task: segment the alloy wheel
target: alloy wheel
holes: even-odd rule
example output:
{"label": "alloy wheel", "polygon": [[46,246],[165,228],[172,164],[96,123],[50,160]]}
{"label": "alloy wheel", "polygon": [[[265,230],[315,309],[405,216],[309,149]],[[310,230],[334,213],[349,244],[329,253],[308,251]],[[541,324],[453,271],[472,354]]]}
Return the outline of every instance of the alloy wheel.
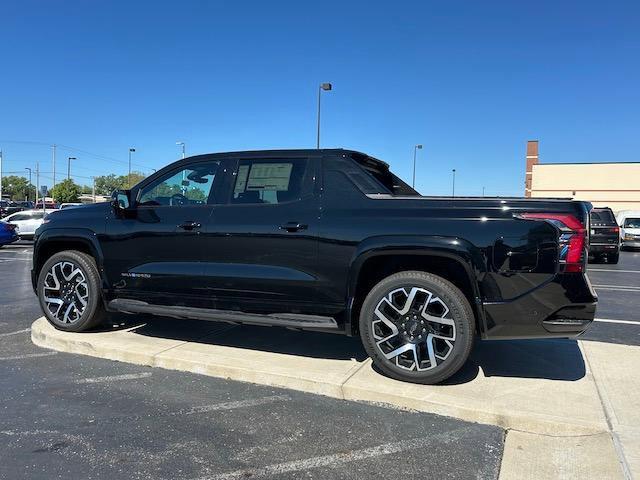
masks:
{"label": "alloy wheel", "polygon": [[450,316],[450,309],[440,297],[425,288],[413,286],[414,287],[399,288],[390,292],[379,301],[375,309],[371,327],[376,346],[388,361],[403,369],[415,371],[423,371],[432,369],[445,361],[453,350],[456,338],[456,328],[454,320]]}
{"label": "alloy wheel", "polygon": [[62,261],[52,265],[45,276],[43,288],[43,299],[47,309],[53,320],[61,324],[73,324],[79,320],[86,309],[89,301],[89,289],[87,280],[81,268],[69,261]]}

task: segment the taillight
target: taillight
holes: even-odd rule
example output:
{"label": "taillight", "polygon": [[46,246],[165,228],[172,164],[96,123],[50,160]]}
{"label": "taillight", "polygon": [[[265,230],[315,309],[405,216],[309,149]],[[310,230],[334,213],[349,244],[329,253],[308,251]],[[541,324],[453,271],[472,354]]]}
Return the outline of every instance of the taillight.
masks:
{"label": "taillight", "polygon": [[584,269],[585,259],[586,231],[585,227],[579,219],[573,215],[569,214],[543,213],[524,213],[518,216],[527,219],[537,219],[546,221],[554,225],[560,230],[559,245],[559,259],[564,268],[564,272],[582,272]]}

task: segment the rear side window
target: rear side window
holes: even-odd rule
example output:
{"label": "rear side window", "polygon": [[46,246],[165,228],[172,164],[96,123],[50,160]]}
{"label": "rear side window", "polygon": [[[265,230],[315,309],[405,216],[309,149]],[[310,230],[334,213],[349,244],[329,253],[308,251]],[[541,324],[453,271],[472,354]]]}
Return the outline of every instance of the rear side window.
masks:
{"label": "rear side window", "polygon": [[610,225],[617,225],[613,214],[610,209],[595,209],[591,211],[591,224]]}
{"label": "rear side window", "polygon": [[307,159],[245,159],[239,161],[231,202],[233,204],[278,204],[298,200],[311,191],[311,176],[309,170],[309,163]]}

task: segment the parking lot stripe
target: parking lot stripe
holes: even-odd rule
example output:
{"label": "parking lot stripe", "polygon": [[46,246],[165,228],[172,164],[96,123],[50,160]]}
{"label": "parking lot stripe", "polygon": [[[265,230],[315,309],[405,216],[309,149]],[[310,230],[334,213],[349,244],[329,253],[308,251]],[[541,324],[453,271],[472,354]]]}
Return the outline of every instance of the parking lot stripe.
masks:
{"label": "parking lot stripe", "polygon": [[14,356],[0,357],[0,361],[17,360],[32,358],[43,357],[50,356],[58,354],[58,352],[54,351],[50,352],[39,353],[19,355]]}
{"label": "parking lot stripe", "polygon": [[228,480],[263,477],[293,473],[318,468],[334,468],[352,462],[423,448],[436,444],[442,444],[457,440],[466,432],[468,428],[460,428],[449,432],[428,436],[389,443],[364,449],[321,456],[270,465],[260,468],[239,470],[217,475],[206,477],[199,480]]}
{"label": "parking lot stripe", "polygon": [[196,407],[174,413],[174,415],[181,415],[183,414],[188,415],[198,413],[205,413],[215,411],[236,409],[237,408],[251,407],[279,401],[287,401],[292,399],[286,395],[274,395],[276,396],[271,396],[253,399],[227,402]]}
{"label": "parking lot stripe", "polygon": [[127,374],[108,376],[90,378],[86,378],[80,379],[75,381],[75,383],[81,384],[85,383],[89,384],[100,383],[104,383],[123,380],[128,380],[146,378],[152,376],[152,372],[143,372],[141,373],[131,374]]}
{"label": "parking lot stripe", "polygon": [[587,269],[587,273],[602,271],[603,272],[608,272],[627,273],[640,273],[640,270],[624,270],[612,269],[592,268]]}
{"label": "parking lot stripe", "polygon": [[596,284],[593,284],[594,287],[605,288],[612,288],[631,289],[636,289],[640,290],[640,286],[636,286],[630,285],[632,286],[624,285],[610,285],[604,284],[600,285]]}
{"label": "parking lot stripe", "polygon": [[630,324],[640,325],[640,320],[636,321],[630,320],[623,320],[611,319],[595,318],[594,321],[598,322],[609,323]]}
{"label": "parking lot stripe", "polygon": [[30,332],[31,330],[31,328],[28,328],[24,329],[12,332],[4,333],[0,333],[0,337],[6,337],[19,334],[22,333]]}

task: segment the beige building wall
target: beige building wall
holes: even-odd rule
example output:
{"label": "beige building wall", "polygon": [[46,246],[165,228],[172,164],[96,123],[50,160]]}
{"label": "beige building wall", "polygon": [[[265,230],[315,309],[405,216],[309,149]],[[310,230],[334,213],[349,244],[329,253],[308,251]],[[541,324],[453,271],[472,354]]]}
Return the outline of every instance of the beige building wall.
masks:
{"label": "beige building wall", "polygon": [[640,210],[640,162],[634,163],[599,163],[577,164],[539,164],[527,165],[531,170],[531,197],[559,197],[590,201],[594,206],[601,207],[608,206],[615,212],[622,210]]}

